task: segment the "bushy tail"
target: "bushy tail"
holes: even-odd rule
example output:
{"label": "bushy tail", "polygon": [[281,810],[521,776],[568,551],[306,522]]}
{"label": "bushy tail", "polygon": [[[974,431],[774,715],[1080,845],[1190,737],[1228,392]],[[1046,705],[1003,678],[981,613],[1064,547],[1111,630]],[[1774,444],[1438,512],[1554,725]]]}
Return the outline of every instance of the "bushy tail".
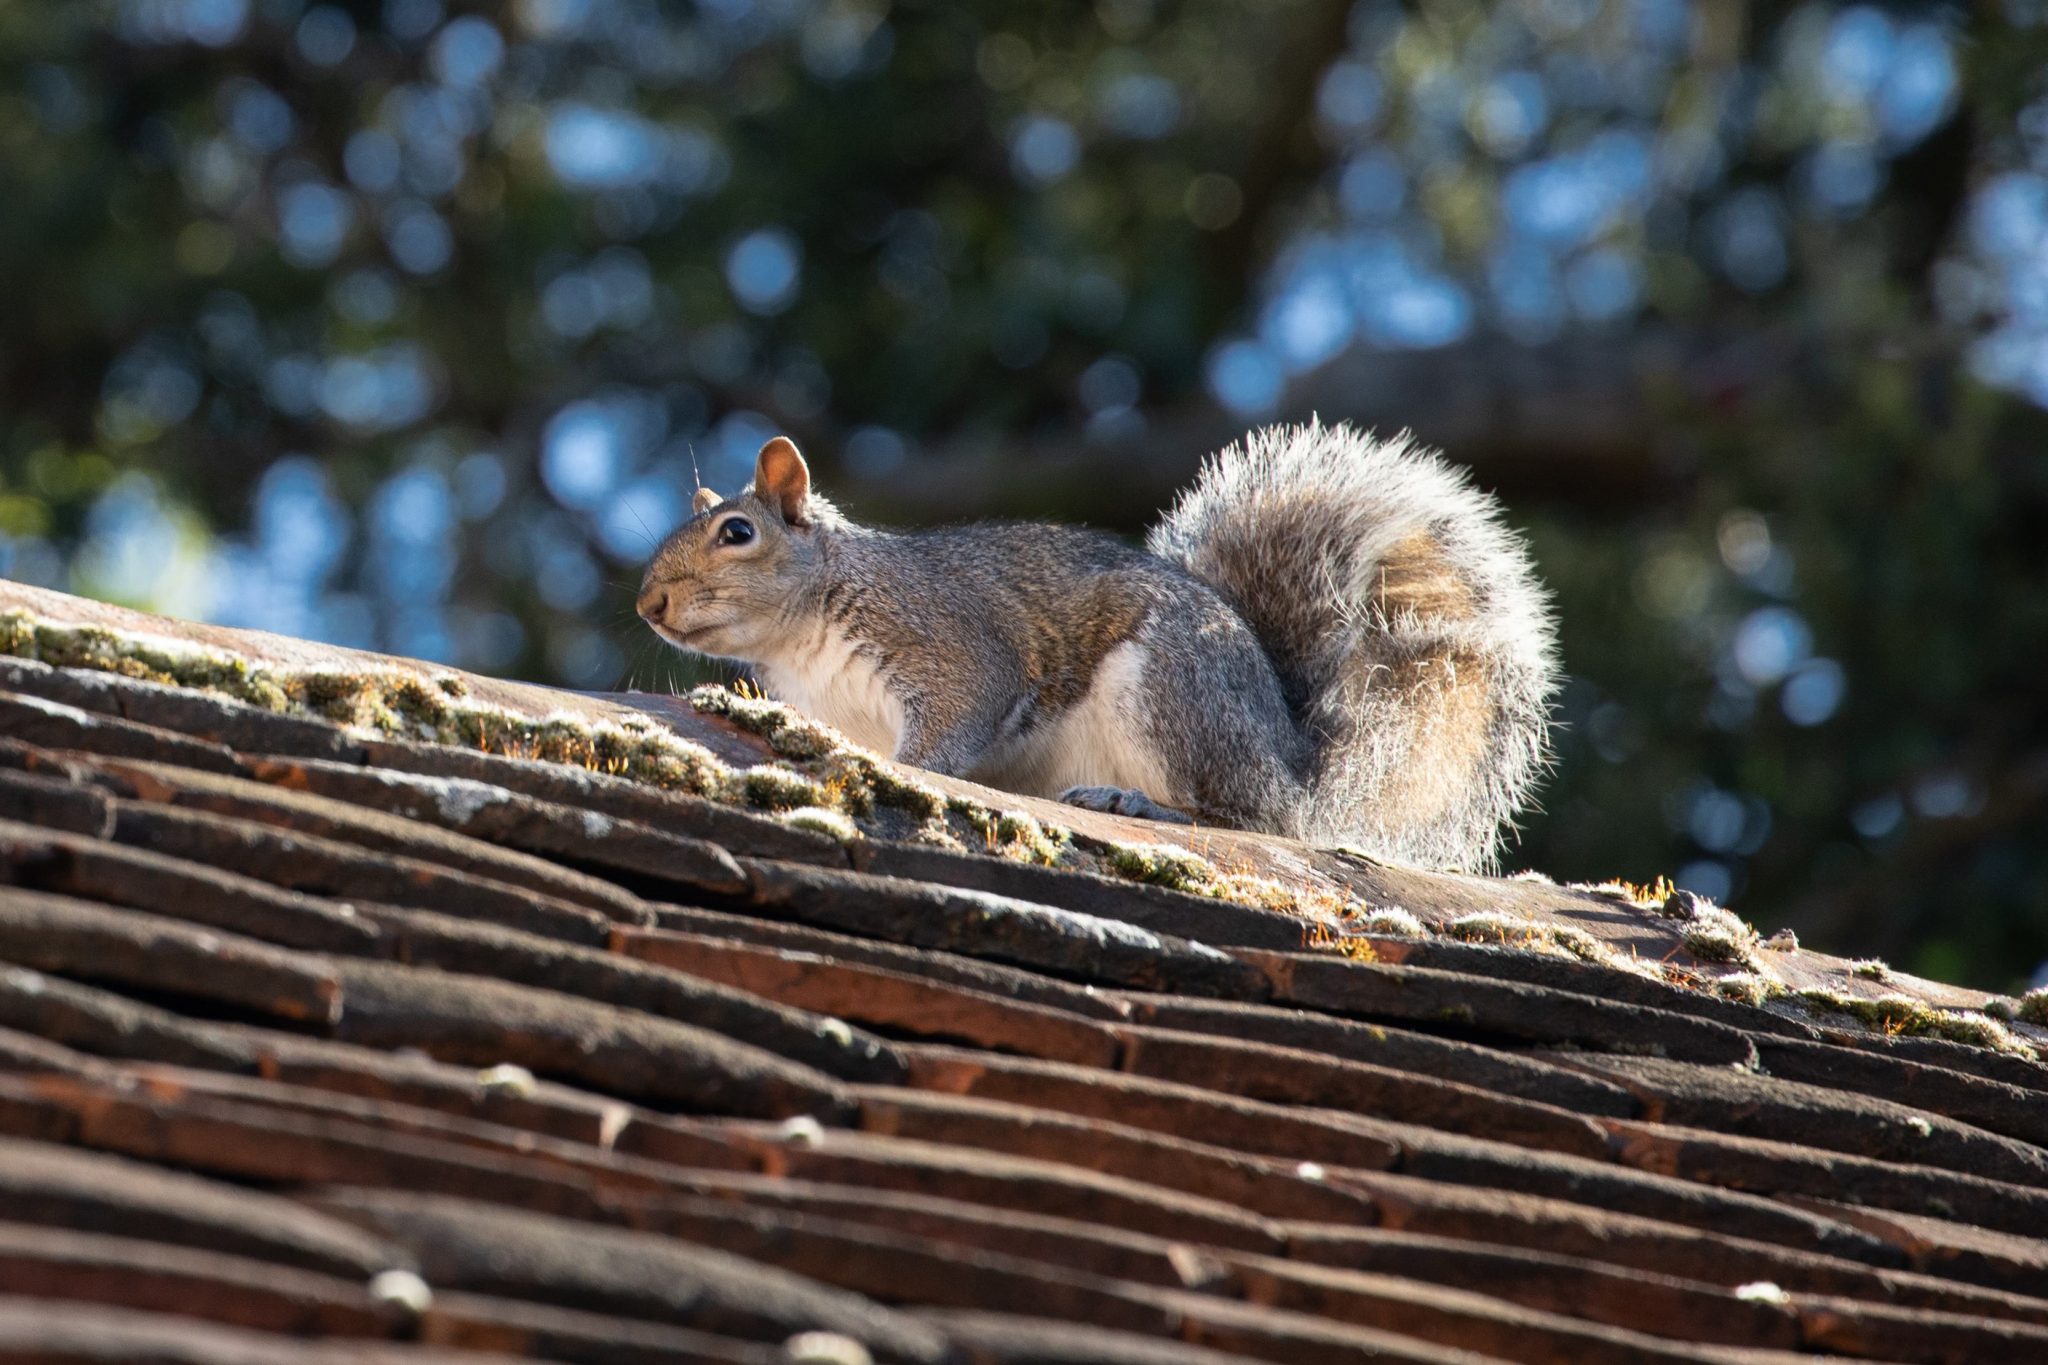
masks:
{"label": "bushy tail", "polygon": [[1502,837],[1548,760],[1548,708],[1558,677],[1550,609],[1519,537],[1501,522],[1496,500],[1405,434],[1386,441],[1350,428],[1313,423],[1258,430],[1214,457],[1149,538],[1149,548],[1208,582],[1250,623],[1270,654],[1315,755],[1301,835],[1425,866],[1486,869],[1495,863]]}

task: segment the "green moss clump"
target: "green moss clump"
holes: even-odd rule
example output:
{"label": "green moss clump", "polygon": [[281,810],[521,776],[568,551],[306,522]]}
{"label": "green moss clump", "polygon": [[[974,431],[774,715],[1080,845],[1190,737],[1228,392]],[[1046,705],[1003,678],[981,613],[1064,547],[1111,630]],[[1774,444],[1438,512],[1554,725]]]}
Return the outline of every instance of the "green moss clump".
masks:
{"label": "green moss clump", "polygon": [[2020,1021],[2039,1026],[2048,1027],[2048,986],[2026,991],[2019,999],[2014,1011]]}
{"label": "green moss clump", "polygon": [[1499,912],[1479,912],[1460,917],[1443,925],[1439,931],[1445,936],[1462,942],[1503,945],[1531,945],[1539,936],[1536,925],[1527,919]]}
{"label": "green moss clump", "polygon": [[284,687],[267,671],[238,658],[213,653],[176,642],[129,636],[98,626],[59,626],[16,611],[4,614],[5,626],[0,628],[0,642],[6,653],[56,666],[101,671],[161,685],[189,687],[223,693],[241,701],[275,711],[287,710],[289,701]]}
{"label": "green moss clump", "polygon": [[1681,933],[1681,942],[1688,951],[1701,960],[1738,965],[1749,965],[1753,960],[1750,955],[1751,944],[1742,936],[1721,924],[1699,924],[1688,927]]}
{"label": "green moss clump", "polygon": [[2033,1060],[2038,1059],[2035,1050],[2011,1033],[1999,1021],[1981,1013],[1940,1009],[1906,996],[1887,996],[1872,1000],[1849,996],[1820,987],[1799,991],[1798,998],[1813,1010],[1845,1015],[1889,1036],[1935,1038],[1982,1047]]}
{"label": "green moss clump", "polygon": [[945,800],[947,817],[960,819],[979,838],[988,852],[1014,860],[1048,866],[1058,866],[1071,848],[1071,838],[1065,830],[1049,829],[1023,811],[990,809],[956,795]]}
{"label": "green moss clump", "polygon": [[1567,955],[1585,962],[1601,965],[1613,965],[1615,955],[1607,945],[1592,934],[1571,925],[1550,924],[1545,926],[1545,932],[1550,942]]}
{"label": "green moss clump", "polygon": [[766,698],[706,684],[689,692],[690,703],[701,712],[724,716],[742,729],[765,739],[776,754],[798,760],[818,759],[850,746],[842,737],[784,704]]}
{"label": "green moss clump", "polygon": [[1205,859],[1172,845],[1143,845],[1114,843],[1106,846],[1105,861],[1116,874],[1130,880],[1194,894],[1209,894],[1218,884],[1217,872]]}
{"label": "green moss clump", "polygon": [[1397,906],[1368,909],[1349,926],[1366,935],[1397,938],[1424,938],[1429,932],[1421,921],[1410,912]]}
{"label": "green moss clump", "polygon": [[764,764],[734,774],[738,792],[747,804],[773,810],[788,810],[806,807],[830,807],[832,797],[823,785],[802,774],[790,769]]}
{"label": "green moss clump", "polygon": [[1878,959],[1858,959],[1851,962],[1848,969],[1852,976],[1883,982],[1889,981],[1892,974],[1888,964]]}
{"label": "green moss clump", "polygon": [[1657,914],[1685,925],[1680,932],[1681,943],[1695,958],[1737,966],[1753,971],[1762,965],[1756,954],[1762,942],[1753,927],[1732,913],[1695,894],[1675,889],[1656,908]]}
{"label": "green moss clump", "polygon": [[35,632],[33,621],[24,613],[19,611],[0,612],[0,654],[18,657],[33,657],[31,652],[34,648]]}
{"label": "green moss clump", "polygon": [[875,803],[901,810],[923,821],[936,821],[942,818],[946,808],[946,800],[937,790],[868,759],[862,766],[867,787]]}
{"label": "green moss clump", "polygon": [[382,703],[404,728],[425,737],[439,737],[450,716],[446,694],[413,675],[401,674],[390,679],[383,690]]}
{"label": "green moss clump", "polygon": [[1785,993],[1785,988],[1778,982],[1756,972],[1736,972],[1713,978],[1709,983],[1709,990],[1723,998],[1759,1007]]}
{"label": "green moss clump", "polygon": [[826,835],[843,844],[852,842],[861,837],[858,827],[842,812],[819,806],[804,806],[782,812],[777,818],[785,825]]}
{"label": "green moss clump", "polygon": [[300,675],[292,692],[302,706],[319,718],[346,725],[358,723],[360,712],[371,690],[371,681],[368,675],[318,671]]}
{"label": "green moss clump", "polygon": [[1595,936],[1575,926],[1506,913],[1486,911],[1463,916],[1440,927],[1439,934],[1462,941],[1531,951],[1644,975],[1652,974],[1651,969],[1619,954]]}

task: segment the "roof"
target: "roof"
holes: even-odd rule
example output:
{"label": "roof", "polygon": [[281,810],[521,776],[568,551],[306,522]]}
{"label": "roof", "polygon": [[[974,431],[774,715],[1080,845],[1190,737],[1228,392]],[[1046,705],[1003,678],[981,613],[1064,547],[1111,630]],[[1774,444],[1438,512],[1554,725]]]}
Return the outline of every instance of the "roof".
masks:
{"label": "roof", "polygon": [[273,637],[193,626],[0,583],[0,820],[0,1356],[46,1360],[351,1360],[1200,1362],[1398,1360],[2048,1360],[2048,1077],[2031,1008],[1766,941],[1697,898],[1422,873],[1248,835],[1147,826],[886,769],[753,702],[571,696]]}

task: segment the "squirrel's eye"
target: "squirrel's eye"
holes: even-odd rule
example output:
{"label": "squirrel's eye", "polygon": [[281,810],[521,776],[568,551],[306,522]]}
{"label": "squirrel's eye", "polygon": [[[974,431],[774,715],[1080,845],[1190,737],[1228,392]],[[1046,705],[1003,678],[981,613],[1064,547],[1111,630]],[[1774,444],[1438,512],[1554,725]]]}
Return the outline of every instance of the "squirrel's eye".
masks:
{"label": "squirrel's eye", "polygon": [[721,525],[716,535],[716,543],[723,546],[741,546],[749,543],[755,538],[756,532],[752,523],[743,517],[731,517]]}

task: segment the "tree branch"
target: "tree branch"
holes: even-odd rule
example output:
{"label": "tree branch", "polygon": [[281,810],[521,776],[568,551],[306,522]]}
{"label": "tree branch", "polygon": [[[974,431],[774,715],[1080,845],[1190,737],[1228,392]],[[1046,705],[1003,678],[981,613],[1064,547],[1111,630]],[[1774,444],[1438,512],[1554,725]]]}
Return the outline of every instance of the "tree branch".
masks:
{"label": "tree branch", "polygon": [[[1726,347],[1647,333],[1583,335],[1536,348],[1489,336],[1430,351],[1352,351],[1292,384],[1271,419],[1343,421],[1388,432],[1407,429],[1475,470],[1482,483],[1515,495],[1569,497],[1577,502],[1638,499],[1671,475],[1654,457],[1659,392],[1707,393],[1739,387],[1776,364],[1781,348],[1765,337]],[[1190,479],[1204,456],[1237,438],[1251,422],[1203,399],[1154,415],[1142,431],[1096,440],[1070,428],[1012,439],[993,432],[960,434],[888,479],[852,485],[850,500],[868,514],[917,523],[993,517],[1080,515],[1115,529],[1137,528]]]}

